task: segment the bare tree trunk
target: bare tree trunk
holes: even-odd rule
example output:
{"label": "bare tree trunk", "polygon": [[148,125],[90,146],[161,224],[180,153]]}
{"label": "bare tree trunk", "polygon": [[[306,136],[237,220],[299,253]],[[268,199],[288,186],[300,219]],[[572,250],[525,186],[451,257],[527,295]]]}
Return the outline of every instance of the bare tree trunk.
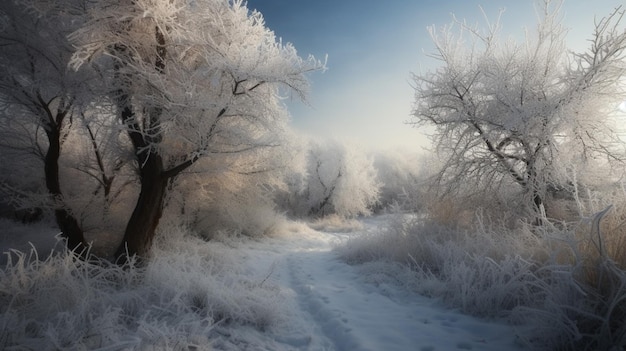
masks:
{"label": "bare tree trunk", "polygon": [[[60,131],[54,126],[50,126],[49,130],[47,133],[49,145],[44,162],[46,185],[49,193],[57,199],[62,198],[62,194],[59,177],[59,167],[58,163],[60,156],[61,149],[60,136]],[[84,233],[77,220],[67,209],[62,207],[55,209],[55,218],[58,226],[61,231],[63,236],[67,241],[67,245],[69,249],[81,253],[87,248],[87,244],[84,238]]]}

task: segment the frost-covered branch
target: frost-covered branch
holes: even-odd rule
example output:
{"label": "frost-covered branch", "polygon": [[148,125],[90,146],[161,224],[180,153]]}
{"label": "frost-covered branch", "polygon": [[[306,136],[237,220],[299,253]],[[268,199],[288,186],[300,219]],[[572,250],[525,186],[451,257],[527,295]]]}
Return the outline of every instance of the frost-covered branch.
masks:
{"label": "frost-covered branch", "polygon": [[414,124],[433,125],[436,131],[433,137],[434,147],[447,159],[437,178],[443,186],[452,189],[468,181],[488,187],[508,181],[518,185],[527,200],[528,208],[540,211],[552,185],[568,184],[567,174],[574,168],[582,169],[601,155],[612,162],[624,159],[625,151],[613,125],[612,111],[626,98],[624,52],[626,48],[626,34],[621,23],[624,12],[619,8],[597,23],[591,42],[591,49],[584,53],[570,54],[565,45],[566,31],[561,24],[560,3],[540,0],[538,13],[540,20],[534,32],[527,32],[525,40],[520,43],[502,40],[499,31],[500,17],[483,31],[455,18],[454,25],[429,30],[437,51],[432,56],[440,61],[442,66],[435,71],[414,76],[415,86]]}

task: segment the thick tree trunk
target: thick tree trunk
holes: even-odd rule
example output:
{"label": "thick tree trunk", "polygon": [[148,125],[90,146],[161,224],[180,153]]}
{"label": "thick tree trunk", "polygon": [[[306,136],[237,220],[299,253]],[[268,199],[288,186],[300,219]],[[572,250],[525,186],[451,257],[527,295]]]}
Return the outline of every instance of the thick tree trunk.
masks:
{"label": "thick tree trunk", "polygon": [[162,161],[159,155],[151,154],[146,162],[140,170],[140,174],[141,190],[134,210],[127,224],[123,240],[117,250],[115,255],[119,262],[125,262],[127,256],[146,256],[151,246],[163,209],[166,193],[168,178],[163,176],[163,172]]}
{"label": "thick tree trunk", "polygon": [[[59,177],[59,167],[58,163],[60,156],[61,149],[60,140],[60,134],[58,130],[52,127],[52,130],[48,131],[49,146],[46,154],[44,167],[45,171],[46,185],[49,193],[57,199],[54,200],[62,199],[62,194]],[[77,220],[66,208],[57,208],[55,211],[55,218],[58,226],[61,231],[63,236],[67,241],[67,245],[69,249],[81,253],[87,248],[87,244],[84,238],[84,233]]]}
{"label": "thick tree trunk", "polygon": [[[118,262],[123,263],[130,256],[146,257],[150,249],[163,211],[168,181],[186,167],[182,165],[174,171],[165,172],[162,158],[157,151],[153,151],[153,146],[158,145],[162,142],[161,127],[161,116],[163,109],[159,105],[143,108],[143,128],[142,128],[133,108],[131,96],[123,85],[118,94],[118,105],[121,119],[128,128],[128,133],[137,157],[139,167],[141,190],[134,210],[128,222],[123,239],[115,254]],[[164,35],[160,28],[155,26],[156,53],[155,68],[158,73],[164,73],[167,50]],[[124,57],[128,55],[126,47],[120,45],[115,49]],[[130,77],[119,76],[125,81],[132,86]],[[119,65],[126,65],[126,61],[121,61]]]}

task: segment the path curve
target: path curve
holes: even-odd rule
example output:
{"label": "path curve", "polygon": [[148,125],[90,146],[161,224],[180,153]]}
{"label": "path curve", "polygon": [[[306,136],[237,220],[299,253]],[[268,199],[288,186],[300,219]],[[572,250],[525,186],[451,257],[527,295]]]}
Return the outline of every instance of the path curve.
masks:
{"label": "path curve", "polygon": [[522,349],[515,341],[515,334],[510,326],[484,321],[444,308],[435,300],[405,291],[398,286],[383,284],[376,285],[366,281],[358,268],[347,264],[340,259],[334,247],[351,236],[360,233],[327,233],[308,229],[304,231],[283,237],[252,242],[245,247],[251,268],[259,270],[259,275],[267,278],[268,283],[278,286],[281,292],[284,307],[291,312],[285,323],[264,333],[264,337],[273,339],[271,346],[255,347],[254,341],[248,341],[245,350],[326,351],[389,351],[518,350]]}

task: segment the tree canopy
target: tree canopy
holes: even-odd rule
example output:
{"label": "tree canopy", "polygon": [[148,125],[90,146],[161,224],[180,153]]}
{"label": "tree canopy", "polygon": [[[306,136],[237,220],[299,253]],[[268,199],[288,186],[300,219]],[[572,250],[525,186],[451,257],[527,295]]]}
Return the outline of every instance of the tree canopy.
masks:
{"label": "tree canopy", "polygon": [[560,4],[547,0],[539,3],[541,18],[534,31],[528,31],[524,40],[520,42],[502,36],[500,19],[483,30],[456,19],[450,26],[429,29],[437,51],[432,56],[442,64],[437,70],[414,75],[415,99],[413,124],[435,126],[433,137],[436,152],[446,161],[436,178],[446,191],[455,191],[464,186],[481,189],[507,187],[513,184],[519,187],[527,208],[535,213],[542,211],[546,197],[549,193],[572,184],[571,174],[584,164],[624,160],[624,145],[615,127],[614,117],[619,104],[626,99],[624,81],[626,70],[626,32],[620,27],[624,11],[618,8],[610,15],[597,22],[587,52],[571,53],[566,46],[566,30],[560,22]]}
{"label": "tree canopy", "polygon": [[[49,136],[47,143],[34,145],[37,136],[20,140],[29,147],[47,153],[46,174],[51,194],[58,199],[67,198],[59,168],[65,156],[60,147],[70,134],[92,146],[93,154],[88,161],[74,167],[108,193],[116,172],[128,164],[134,165],[136,176],[130,180],[137,185],[138,196],[116,256],[147,254],[165,206],[168,190],[174,188],[176,181],[203,159],[211,159],[200,170],[212,167],[250,174],[271,171],[287,160],[283,148],[289,144],[288,115],[281,99],[281,93],[290,92],[304,99],[308,89],[307,72],[324,69],[324,63],[312,57],[301,58],[290,43],[282,43],[266,25],[261,14],[248,9],[244,1],[212,0],[188,1],[184,0],[60,1],[33,0],[25,3],[11,1],[1,15],[7,29],[0,38],[2,45],[14,47],[12,51],[4,50],[0,57],[0,68],[5,73],[2,78],[3,119],[7,126],[30,114],[34,115],[33,130]],[[79,242],[83,242],[81,222],[66,205],[64,215],[70,216]],[[83,123],[70,123],[81,116]],[[106,152],[116,149],[117,156]]]}

